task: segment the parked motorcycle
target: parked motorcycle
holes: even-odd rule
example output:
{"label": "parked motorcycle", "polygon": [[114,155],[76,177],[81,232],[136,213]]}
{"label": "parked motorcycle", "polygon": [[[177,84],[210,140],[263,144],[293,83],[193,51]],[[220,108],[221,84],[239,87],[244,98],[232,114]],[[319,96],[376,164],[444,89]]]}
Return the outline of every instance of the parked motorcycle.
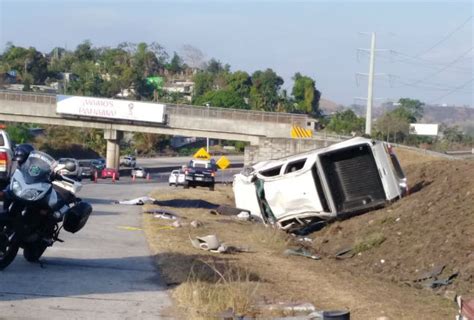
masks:
{"label": "parked motorcycle", "polygon": [[23,254],[25,259],[30,262],[37,262],[48,246],[52,246],[55,241],[63,242],[58,236],[62,228],[71,233],[75,233],[84,227],[92,211],[91,205],[76,197],[76,193],[81,189],[82,185],[78,182],[63,176],[58,172],[63,169],[74,171],[75,163],[69,162],[60,165],[48,154],[38,151],[31,151],[23,161],[18,160],[18,165],[4,194],[5,211],[0,214],[0,270],[5,268],[16,258],[19,248],[23,248]]}

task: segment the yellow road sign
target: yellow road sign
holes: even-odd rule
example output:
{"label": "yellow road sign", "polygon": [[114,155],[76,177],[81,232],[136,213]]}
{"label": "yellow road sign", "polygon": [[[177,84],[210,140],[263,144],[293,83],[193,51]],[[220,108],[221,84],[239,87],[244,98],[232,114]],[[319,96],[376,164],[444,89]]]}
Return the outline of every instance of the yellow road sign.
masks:
{"label": "yellow road sign", "polygon": [[207,152],[205,148],[200,148],[193,156],[194,158],[199,159],[203,159],[207,160],[211,159],[211,155]]}
{"label": "yellow road sign", "polygon": [[292,126],[291,133],[291,137],[294,138],[311,138],[313,135],[313,133],[311,129],[307,129],[297,126]]}
{"label": "yellow road sign", "polygon": [[219,168],[224,170],[224,169],[228,168],[230,164],[230,160],[227,157],[223,156],[215,163],[219,166]]}

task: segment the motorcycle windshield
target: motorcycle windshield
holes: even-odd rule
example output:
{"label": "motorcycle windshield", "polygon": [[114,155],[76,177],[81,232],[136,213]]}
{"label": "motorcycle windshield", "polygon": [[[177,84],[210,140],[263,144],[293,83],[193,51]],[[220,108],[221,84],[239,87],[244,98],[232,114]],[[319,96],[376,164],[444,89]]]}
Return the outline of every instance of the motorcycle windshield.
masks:
{"label": "motorcycle windshield", "polygon": [[38,151],[34,151],[30,153],[30,154],[25,163],[22,165],[20,170],[26,183],[29,184],[44,182],[46,182],[50,179],[55,162],[54,158],[45,153]]}

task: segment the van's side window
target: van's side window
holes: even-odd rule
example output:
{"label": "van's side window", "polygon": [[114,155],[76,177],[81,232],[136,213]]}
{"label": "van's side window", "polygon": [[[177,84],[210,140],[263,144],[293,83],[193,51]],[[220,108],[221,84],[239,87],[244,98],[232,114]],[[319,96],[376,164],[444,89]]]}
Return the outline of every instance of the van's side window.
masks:
{"label": "van's side window", "polygon": [[271,168],[260,172],[261,175],[268,177],[278,176],[280,173],[282,165],[277,167]]}
{"label": "van's side window", "polygon": [[304,167],[305,164],[307,159],[305,158],[306,159],[302,159],[288,163],[288,164],[285,169],[285,174],[288,173],[294,172],[300,170]]}

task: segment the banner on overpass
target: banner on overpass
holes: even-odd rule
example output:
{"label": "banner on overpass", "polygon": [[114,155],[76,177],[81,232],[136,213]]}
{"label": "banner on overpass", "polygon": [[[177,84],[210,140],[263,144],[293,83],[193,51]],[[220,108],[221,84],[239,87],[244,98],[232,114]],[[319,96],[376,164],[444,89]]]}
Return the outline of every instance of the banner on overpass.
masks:
{"label": "banner on overpass", "polygon": [[165,123],[165,105],[161,104],[121,100],[108,99],[89,97],[58,95],[56,111],[59,114],[99,118],[117,119],[159,123]]}

